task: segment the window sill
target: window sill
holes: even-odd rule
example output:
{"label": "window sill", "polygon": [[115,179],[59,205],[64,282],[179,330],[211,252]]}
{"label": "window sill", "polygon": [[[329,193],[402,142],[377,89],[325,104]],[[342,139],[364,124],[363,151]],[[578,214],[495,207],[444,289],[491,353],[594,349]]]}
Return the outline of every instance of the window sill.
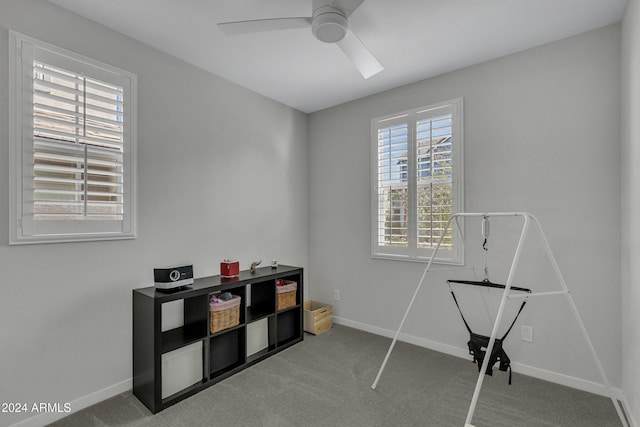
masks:
{"label": "window sill", "polygon": [[[428,263],[431,257],[424,257],[404,255],[392,254],[383,254],[377,253],[371,255],[371,259],[376,259],[396,261],[410,262],[423,263]],[[433,264],[449,265],[454,266],[464,266],[464,262],[463,260],[444,258],[434,258]]]}
{"label": "window sill", "polygon": [[136,234],[130,233],[121,233],[115,234],[102,234],[80,235],[71,235],[65,236],[61,235],[41,236],[30,236],[10,239],[9,245],[13,246],[14,245],[41,244],[58,243],[81,242],[101,241],[118,240],[129,240],[137,238]]}

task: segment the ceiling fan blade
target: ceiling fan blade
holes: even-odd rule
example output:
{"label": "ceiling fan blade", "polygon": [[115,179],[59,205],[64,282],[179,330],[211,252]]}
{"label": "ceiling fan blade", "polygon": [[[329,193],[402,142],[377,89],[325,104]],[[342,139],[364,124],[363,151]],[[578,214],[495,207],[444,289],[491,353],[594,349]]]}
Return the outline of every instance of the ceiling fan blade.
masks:
{"label": "ceiling fan blade", "polygon": [[301,28],[308,28],[311,24],[311,18],[303,17],[294,17],[292,18],[284,18],[266,19],[217,23],[218,27],[228,36],[253,33]]}
{"label": "ceiling fan blade", "polygon": [[365,0],[333,0],[330,6],[338,8],[345,12],[348,18]]}
{"label": "ceiling fan blade", "polygon": [[384,69],[380,63],[362,42],[352,31],[348,31],[347,36],[336,44],[340,47],[340,48],[352,62],[365,79],[366,79],[378,73]]}

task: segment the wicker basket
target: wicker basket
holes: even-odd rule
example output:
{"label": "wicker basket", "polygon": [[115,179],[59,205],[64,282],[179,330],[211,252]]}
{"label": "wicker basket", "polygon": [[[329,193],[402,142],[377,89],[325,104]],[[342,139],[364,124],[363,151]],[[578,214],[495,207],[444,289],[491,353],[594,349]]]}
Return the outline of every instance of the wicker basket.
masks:
{"label": "wicker basket", "polygon": [[280,311],[292,307],[296,305],[296,301],[297,283],[293,281],[289,281],[285,280],[283,286],[276,286],[277,300],[277,310]]}
{"label": "wicker basket", "polygon": [[241,296],[232,296],[234,297],[230,300],[219,303],[210,303],[210,331],[212,334],[240,324],[240,308]]}

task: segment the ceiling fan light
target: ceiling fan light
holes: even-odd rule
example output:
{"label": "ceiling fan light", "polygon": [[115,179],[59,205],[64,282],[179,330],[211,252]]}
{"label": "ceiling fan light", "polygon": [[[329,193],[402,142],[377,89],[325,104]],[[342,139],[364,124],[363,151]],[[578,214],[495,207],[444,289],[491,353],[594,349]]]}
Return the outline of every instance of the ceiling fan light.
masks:
{"label": "ceiling fan light", "polygon": [[312,22],[312,31],[315,37],[319,40],[328,43],[335,43],[341,40],[346,36],[348,28],[348,19],[342,14],[335,11],[331,11],[316,15],[315,15]]}

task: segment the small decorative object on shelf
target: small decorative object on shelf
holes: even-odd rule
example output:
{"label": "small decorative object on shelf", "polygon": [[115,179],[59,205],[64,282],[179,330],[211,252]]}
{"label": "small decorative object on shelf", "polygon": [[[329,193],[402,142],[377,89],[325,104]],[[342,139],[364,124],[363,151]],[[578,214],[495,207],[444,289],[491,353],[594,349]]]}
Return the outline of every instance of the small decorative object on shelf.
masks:
{"label": "small decorative object on shelf", "polygon": [[220,275],[224,278],[230,278],[237,277],[239,273],[239,261],[231,261],[227,259],[220,263]]}
{"label": "small decorative object on shelf", "polygon": [[193,265],[186,266],[169,268],[154,268],[154,274],[155,288],[162,291],[174,291],[179,290],[186,286],[194,284],[193,273]]}
{"label": "small decorative object on shelf", "polygon": [[252,262],[250,267],[250,271],[251,273],[255,273],[256,271],[256,267],[261,264],[262,260],[257,261],[253,262]]}
{"label": "small decorative object on shelf", "polygon": [[272,260],[271,263],[271,267],[272,269],[276,269],[278,266],[278,261],[276,260]]}

